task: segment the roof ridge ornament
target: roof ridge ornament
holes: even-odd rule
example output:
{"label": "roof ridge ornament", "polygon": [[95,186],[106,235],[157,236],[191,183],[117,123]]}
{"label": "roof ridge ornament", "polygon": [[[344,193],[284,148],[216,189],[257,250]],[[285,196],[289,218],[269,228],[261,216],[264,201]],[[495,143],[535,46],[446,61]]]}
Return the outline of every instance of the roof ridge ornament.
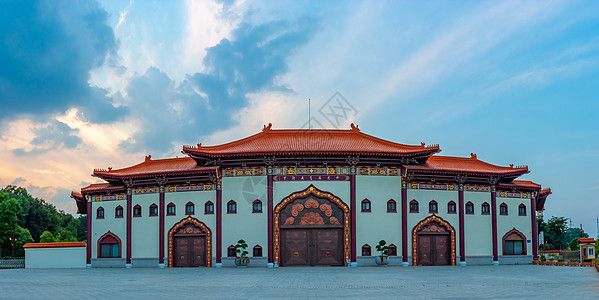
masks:
{"label": "roof ridge ornament", "polygon": [[265,132],[266,132],[270,131],[272,127],[272,123],[268,123],[268,125],[264,125],[264,127],[262,131]]}
{"label": "roof ridge ornament", "polygon": [[360,132],[359,126],[358,125],[354,125],[354,123],[351,123],[350,126],[352,131],[359,132]]}
{"label": "roof ridge ornament", "polygon": [[151,155],[147,155],[146,157],[145,155],[145,162],[147,162],[151,161]]}
{"label": "roof ridge ornament", "polygon": [[477,160],[477,154],[475,153],[471,153],[471,159]]}

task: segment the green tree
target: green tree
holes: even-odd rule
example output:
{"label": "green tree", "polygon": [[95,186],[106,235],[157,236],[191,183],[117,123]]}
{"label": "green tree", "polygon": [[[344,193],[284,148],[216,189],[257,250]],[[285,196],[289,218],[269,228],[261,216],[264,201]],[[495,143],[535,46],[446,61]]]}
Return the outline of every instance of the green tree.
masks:
{"label": "green tree", "polygon": [[2,190],[10,195],[8,196],[15,199],[20,203],[21,207],[19,222],[19,226],[28,229],[35,241],[38,241],[42,233],[47,230],[57,234],[61,227],[61,217],[54,206],[41,199],[36,198],[29,194],[25,188],[9,185]]}
{"label": "green tree", "polygon": [[569,247],[571,251],[575,251],[579,250],[579,246],[578,241],[579,238],[576,237],[572,239],[569,245]]}
{"label": "green tree", "polygon": [[586,232],[582,231],[582,233],[580,228],[572,227],[573,228],[568,228],[566,233],[565,236],[565,240],[568,241],[572,241],[573,239],[577,239],[581,237],[586,238],[590,237],[589,236]]}
{"label": "green tree", "polygon": [[23,256],[24,254],[22,247],[25,243],[33,242],[30,232],[26,229],[19,226],[19,218],[21,214],[21,205],[17,199],[10,197],[10,194],[2,191],[0,191],[0,256],[7,256],[12,255],[13,247],[15,256]]}
{"label": "green tree", "polygon": [[565,238],[565,235],[568,229],[567,224],[567,219],[564,217],[551,217],[547,222],[544,232],[545,239],[546,243],[553,245],[555,249],[565,249],[568,247],[568,243]]}
{"label": "green tree", "polygon": [[56,239],[54,235],[49,231],[45,231],[41,234],[40,239],[40,243],[51,243],[56,241]]}
{"label": "green tree", "polygon": [[77,232],[76,236],[78,241],[86,241],[87,239],[87,215],[80,215],[78,218],[79,223],[77,228]]}

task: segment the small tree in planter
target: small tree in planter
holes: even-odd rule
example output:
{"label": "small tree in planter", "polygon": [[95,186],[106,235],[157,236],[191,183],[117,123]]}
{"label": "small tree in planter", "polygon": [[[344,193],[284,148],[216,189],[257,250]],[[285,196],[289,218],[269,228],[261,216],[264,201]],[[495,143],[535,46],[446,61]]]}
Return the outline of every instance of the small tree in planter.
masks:
{"label": "small tree in planter", "polygon": [[388,247],[385,240],[380,240],[378,245],[376,245],[376,249],[379,253],[379,256],[375,257],[375,261],[377,265],[386,265],[389,263],[388,258]]}
{"label": "small tree in planter", "polygon": [[248,251],[246,251],[246,250],[248,246],[246,242],[242,239],[240,239],[235,246],[235,250],[236,254],[235,262],[236,266],[242,266],[246,267],[249,263]]}

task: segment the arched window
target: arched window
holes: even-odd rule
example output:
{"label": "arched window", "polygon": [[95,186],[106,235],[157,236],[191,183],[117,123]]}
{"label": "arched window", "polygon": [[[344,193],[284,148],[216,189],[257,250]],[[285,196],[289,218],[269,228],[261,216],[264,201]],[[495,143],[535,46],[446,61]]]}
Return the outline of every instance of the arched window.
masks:
{"label": "arched window", "polygon": [[149,216],[158,216],[158,207],[155,203],[153,204],[149,207]]}
{"label": "arched window", "polygon": [[466,203],[465,208],[465,213],[468,214],[474,214],[474,204],[470,201]]}
{"label": "arched window", "polygon": [[454,201],[450,201],[448,204],[447,211],[448,214],[455,214],[456,212],[456,203]]}
{"label": "arched window", "polygon": [[520,216],[524,216],[528,215],[526,213],[526,206],[524,204],[520,204],[518,209],[519,215]]}
{"label": "arched window", "polygon": [[393,244],[392,244],[388,246],[388,256],[397,256],[397,247]]}
{"label": "arched window", "polygon": [[362,246],[362,256],[371,256],[371,247],[367,244],[366,244]]}
{"label": "arched window", "polygon": [[98,240],[98,258],[121,258],[121,241],[119,237],[109,231],[101,236]]}
{"label": "arched window", "polygon": [[508,215],[508,206],[504,203],[503,202],[500,206],[500,215]]}
{"label": "arched window", "polygon": [[209,201],[208,200],[205,204],[205,214],[214,214],[214,206],[213,202]]}
{"label": "arched window", "polygon": [[231,245],[227,248],[227,257],[236,257],[235,246]]}
{"label": "arched window", "polygon": [[416,201],[415,199],[411,201],[409,205],[410,213],[418,213],[419,211],[419,206],[418,201]]}
{"label": "arched window", "polygon": [[396,213],[397,211],[397,204],[395,200],[391,199],[387,201],[387,212],[390,213]]}
{"label": "arched window", "polygon": [[104,209],[101,207],[100,206],[97,210],[97,219],[104,219]]}
{"label": "arched window", "polygon": [[175,204],[172,203],[172,202],[167,205],[167,215],[175,215],[176,213],[176,208]]}
{"label": "arched window", "polygon": [[481,207],[481,213],[484,215],[489,215],[490,213],[490,205],[486,202],[484,202]]}
{"label": "arched window", "polygon": [[526,239],[524,235],[520,232],[514,228],[504,235],[503,239],[503,255],[526,255]]}
{"label": "arched window", "polygon": [[363,199],[361,203],[361,212],[371,212],[371,202],[367,199]]}
{"label": "arched window", "polygon": [[235,201],[234,200],[230,200],[227,204],[227,213],[230,214],[236,214],[237,212],[237,206]]}
{"label": "arched window", "polygon": [[133,207],[133,217],[141,217],[142,213],[141,211],[142,209],[140,205],[138,204]]}
{"label": "arched window", "polygon": [[262,213],[262,202],[260,200],[256,199],[257,200],[253,201],[252,208],[252,212],[255,213]]}
{"label": "arched window", "polygon": [[429,202],[429,213],[438,213],[438,205],[436,201],[434,200],[433,200]]}
{"label": "arched window", "polygon": [[195,213],[195,208],[194,204],[190,201],[185,206],[185,214],[188,215],[194,215]]}
{"label": "arched window", "polygon": [[123,218],[123,207],[119,205],[115,209],[115,218]]}
{"label": "arched window", "polygon": [[253,249],[253,257],[262,257],[262,247],[258,245],[256,245]]}

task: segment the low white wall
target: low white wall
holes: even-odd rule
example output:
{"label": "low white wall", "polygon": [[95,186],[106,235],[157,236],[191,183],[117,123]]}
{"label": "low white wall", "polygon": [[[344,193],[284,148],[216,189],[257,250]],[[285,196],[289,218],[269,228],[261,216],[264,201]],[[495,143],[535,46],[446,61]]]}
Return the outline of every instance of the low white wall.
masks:
{"label": "low white wall", "polygon": [[86,265],[86,247],[62,247],[58,248],[54,248],[25,248],[25,268],[84,268]]}

